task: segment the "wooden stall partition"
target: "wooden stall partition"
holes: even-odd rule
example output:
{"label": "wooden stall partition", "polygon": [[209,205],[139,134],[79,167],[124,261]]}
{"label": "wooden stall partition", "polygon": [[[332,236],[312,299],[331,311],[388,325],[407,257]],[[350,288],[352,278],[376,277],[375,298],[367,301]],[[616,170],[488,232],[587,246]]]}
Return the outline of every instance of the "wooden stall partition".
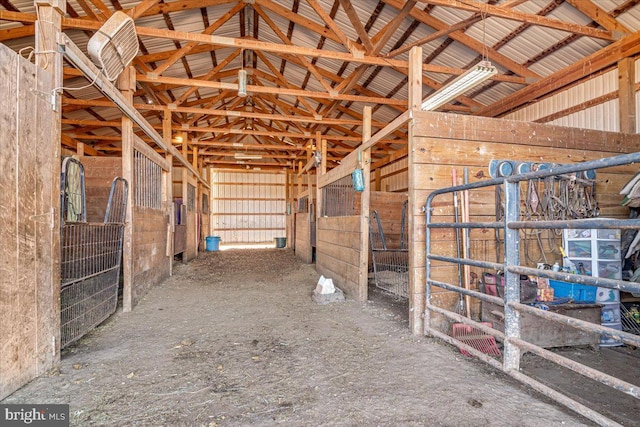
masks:
{"label": "wooden stall partition", "polygon": [[[413,127],[413,136],[410,142],[410,171],[414,178],[410,183],[410,195],[416,202],[412,211],[413,220],[412,235],[416,237],[416,248],[419,254],[415,259],[417,268],[424,273],[417,279],[424,281],[425,251],[425,218],[421,208],[430,192],[451,185],[451,172],[454,167],[461,177],[464,168],[468,168],[470,182],[489,179],[489,162],[494,159],[504,159],[524,162],[566,164],[598,159],[636,151],[640,143],[640,136],[489,118],[429,112],[414,112]],[[620,205],[619,191],[632,174],[638,171],[636,165],[597,170],[596,189],[601,217],[628,217],[627,209]],[[470,233],[470,255],[472,259],[500,262],[495,232],[487,229],[472,229]],[[496,191],[479,190],[470,192],[470,222],[496,220]],[[449,230],[433,230],[432,235],[432,248],[440,254],[453,256],[455,248],[455,235]],[[434,221],[452,222],[453,201],[450,196],[435,198],[433,209]],[[451,266],[440,265],[432,264],[435,279],[457,284],[457,270]],[[438,292],[438,288],[433,288],[432,303],[451,309],[456,303],[457,293],[447,292]],[[443,330],[448,326],[443,319],[434,317],[431,324]],[[526,256],[535,257],[540,253],[522,254],[521,262],[535,268],[535,263],[527,262]],[[549,263],[560,260],[560,254],[550,254]],[[473,307],[472,317],[477,317],[478,307],[476,303]],[[482,270],[471,268],[472,273],[481,274]],[[422,329],[418,326],[414,332]]]}
{"label": "wooden stall partition", "polygon": [[296,210],[295,217],[295,250],[296,256],[306,263],[313,263],[312,231],[315,234],[315,229],[311,230],[311,226],[315,227],[315,218],[312,218],[312,213],[310,209],[313,200],[312,198],[315,193],[315,186],[311,191],[306,190],[297,196],[297,200],[295,206]]}
{"label": "wooden stall partition", "polygon": [[171,245],[170,236],[167,232],[170,222],[170,213],[167,207],[167,194],[163,187],[165,178],[162,176],[171,169],[169,162],[136,136],[134,136],[134,179],[129,189],[132,193],[133,209],[133,279],[132,302],[134,307],[149,290],[170,276],[170,266],[167,246]]}
{"label": "wooden stall partition", "polygon": [[188,261],[196,258],[198,254],[199,226],[198,221],[198,213],[196,197],[197,197],[197,180],[192,174],[186,174],[186,180],[183,184],[183,187],[186,187],[186,197],[184,198],[186,206],[187,219],[186,230],[186,249],[183,256],[183,261]]}
{"label": "wooden stall partition", "polygon": [[[368,230],[361,227],[361,219],[359,210],[348,216],[330,216],[323,213],[327,210],[326,205],[332,201],[329,197],[323,197],[321,202],[325,205],[320,207],[322,216],[317,220],[316,253],[316,268],[320,274],[332,279],[335,284],[344,291],[347,297],[361,301],[367,301],[367,269],[362,273],[360,266],[362,252],[367,253],[368,245],[363,248],[361,244],[362,237],[367,238]],[[318,187],[321,192],[332,183],[349,176],[358,166],[358,154],[354,151],[342,160],[342,164],[318,178]],[[356,198],[360,200],[360,193],[356,193]]]}
{"label": "wooden stall partition", "polygon": [[85,156],[78,158],[84,167],[85,178],[87,217],[87,222],[103,222],[105,214],[112,182],[114,178],[122,175],[122,159],[119,157],[106,157]]}
{"label": "wooden stall partition", "polygon": [[200,210],[200,224],[201,228],[199,237],[200,239],[200,249],[205,250],[206,246],[205,244],[207,236],[211,235],[210,200],[210,190],[203,187],[201,187],[200,202],[199,206]]}
{"label": "wooden stall partition", "polygon": [[[0,400],[52,367],[59,361],[60,325],[59,214],[60,150],[59,113],[53,112],[48,95],[55,86],[52,73],[31,63],[0,43],[0,128],[2,132],[0,144],[0,253],[2,260],[0,264]],[[54,56],[47,56],[52,66]],[[48,34],[54,41],[56,34]]]}
{"label": "wooden stall partition", "polygon": [[408,193],[395,193],[376,191],[371,191],[369,208],[370,212],[376,211],[380,219],[384,234],[384,237],[388,248],[400,248],[402,228],[402,205],[408,198]]}

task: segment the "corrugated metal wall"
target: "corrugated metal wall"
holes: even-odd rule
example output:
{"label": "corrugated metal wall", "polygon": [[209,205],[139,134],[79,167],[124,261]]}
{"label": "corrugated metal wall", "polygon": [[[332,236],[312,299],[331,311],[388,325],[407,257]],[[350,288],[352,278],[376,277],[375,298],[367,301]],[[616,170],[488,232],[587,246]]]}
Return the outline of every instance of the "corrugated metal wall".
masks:
{"label": "corrugated metal wall", "polygon": [[[506,116],[507,119],[526,121],[535,121],[605,95],[618,91],[618,71],[615,69],[607,73],[598,76],[559,94],[552,96]],[[619,102],[617,98],[545,123],[556,125],[589,129],[618,132],[620,128],[619,119]],[[640,95],[636,92],[636,121],[640,123]],[[640,61],[636,61],[635,68],[635,81],[640,80]]]}
{"label": "corrugated metal wall", "polygon": [[273,242],[274,237],[282,237],[286,236],[285,221],[286,202],[285,197],[285,175],[281,173],[268,173],[224,171],[213,169],[211,181],[211,214],[212,234],[220,236],[223,243],[250,243]]}

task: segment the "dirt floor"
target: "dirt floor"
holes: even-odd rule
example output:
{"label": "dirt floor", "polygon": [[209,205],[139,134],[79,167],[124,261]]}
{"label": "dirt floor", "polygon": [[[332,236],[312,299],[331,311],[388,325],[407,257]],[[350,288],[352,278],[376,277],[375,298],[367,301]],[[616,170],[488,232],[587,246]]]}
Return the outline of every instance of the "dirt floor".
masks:
{"label": "dirt floor", "polygon": [[151,291],[131,313],[118,313],[80,341],[64,351],[59,369],[30,383],[2,403],[70,403],[72,425],[211,426],[281,425],[298,426],[567,426],[590,425],[588,421],[546,399],[485,364],[461,356],[457,350],[438,341],[409,335],[405,304],[373,292],[368,303],[348,301],[319,306],[310,299],[318,278],[313,266],[301,264],[290,250],[265,249],[206,252],[188,265],[176,264],[173,277]]}

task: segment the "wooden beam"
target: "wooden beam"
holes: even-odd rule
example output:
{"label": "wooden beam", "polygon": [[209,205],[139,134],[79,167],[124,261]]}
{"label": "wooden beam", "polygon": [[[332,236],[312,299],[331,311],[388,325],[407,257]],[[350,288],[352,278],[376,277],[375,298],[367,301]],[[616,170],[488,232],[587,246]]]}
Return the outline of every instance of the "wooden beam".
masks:
{"label": "wooden beam", "polygon": [[[518,75],[535,79],[540,79],[539,75],[518,63],[494,50],[485,46],[482,42],[464,34],[461,30],[449,34],[450,38],[461,43],[480,54],[486,54],[490,60],[502,66]],[[417,8],[414,8],[411,12],[411,16],[423,23],[437,30],[447,29],[450,25]],[[404,3],[399,0],[381,0],[397,9],[401,9]]]}
{"label": "wooden beam", "polygon": [[[288,47],[292,48],[296,47],[293,43],[279,28],[271,19],[259,6],[255,6],[254,9],[274,32],[283,42]],[[331,86],[326,82],[313,63],[307,60],[304,55],[294,52],[298,59],[317,80],[324,87],[327,92],[333,92]]]}
{"label": "wooden beam", "polygon": [[331,30],[341,42],[342,45],[353,54],[356,55],[362,54],[364,53],[361,47],[357,45],[354,41],[348,38],[347,36],[338,25],[331,17],[322,7],[317,0],[307,0],[307,2],[314,10],[322,20]]}
{"label": "wooden beam", "polygon": [[531,102],[538,98],[558,90],[571,83],[599,71],[616,63],[626,57],[632,57],[640,53],[640,32],[636,32],[580,60],[567,67],[512,94],[491,105],[477,111],[476,115],[495,117]]}
{"label": "wooden beam", "polygon": [[458,0],[425,0],[424,2],[438,6],[449,7],[466,11],[480,13],[486,16],[491,16],[511,20],[554,29],[609,41],[617,40],[611,31],[601,30],[578,24],[566,22],[555,19],[533,14],[526,13],[512,8],[506,8],[476,1],[470,0],[466,0],[462,2]]}
{"label": "wooden beam", "polygon": [[619,88],[618,90],[619,98],[620,132],[627,133],[636,133],[637,126],[636,123],[636,103],[635,80],[635,58],[624,58],[618,62],[618,78]]}
{"label": "wooden beam", "polygon": [[[414,146],[414,123],[413,120],[408,133],[408,226],[409,233],[409,258],[408,262],[409,270],[409,324],[411,332],[415,335],[423,335],[425,327],[430,325],[430,311],[425,309],[425,305],[424,268],[420,268],[426,255],[426,250],[424,244],[416,233],[418,228],[415,222],[415,214],[418,208],[424,201],[419,200],[416,194],[421,183],[419,181],[422,177],[417,176],[416,171],[413,167]],[[408,85],[408,100],[411,116],[421,109],[422,97],[422,75],[418,70],[419,65],[422,61],[422,47],[415,47],[410,51],[409,58],[410,65]]]}
{"label": "wooden beam", "polygon": [[[331,93],[298,89],[291,89],[284,87],[269,87],[247,84],[247,92],[254,94],[291,95],[289,96],[323,99],[328,99],[352,102],[356,102],[375,103],[385,105],[406,106],[406,102],[401,100],[379,97],[363,96],[343,94],[335,94],[333,88]],[[153,84],[162,83],[179,87],[183,86],[194,87],[201,87],[232,91],[237,92],[239,86],[235,83],[230,83],[205,80],[199,78],[191,79],[139,74],[139,81]],[[465,70],[455,70],[461,73]]]}
{"label": "wooden beam", "polygon": [[143,0],[137,5],[131,9],[126,12],[128,16],[129,16],[135,20],[142,16],[151,8],[158,4],[160,0]]}
{"label": "wooden beam", "polygon": [[591,19],[607,30],[613,33],[617,32],[626,35],[633,32],[610,15],[599,6],[594,3],[590,0],[565,0],[570,4]]}
{"label": "wooden beam", "polygon": [[[365,301],[368,299],[368,265],[370,248],[369,239],[370,206],[371,190],[370,180],[371,172],[371,148],[361,150],[361,165],[365,189],[361,194],[361,202],[359,243],[358,286],[358,300]],[[371,138],[372,126],[371,128],[372,106],[365,106],[363,110],[362,139],[363,144]]]}
{"label": "wooden beam", "polygon": [[372,42],[374,45],[373,51],[367,53],[376,55],[380,53],[380,52],[411,11],[417,2],[417,0],[408,0],[394,17],[372,38]]}
{"label": "wooden beam", "polygon": [[[169,67],[189,53],[199,43],[195,42],[189,42],[181,48],[175,51],[175,53],[162,64],[155,69],[154,72],[159,75],[166,71]],[[203,35],[209,35],[213,33],[246,6],[243,2],[239,2],[236,5],[224,14],[202,32]]]}
{"label": "wooden beam", "polygon": [[350,21],[363,44],[367,52],[373,51],[374,47],[373,46],[366,30],[362,24],[359,17],[350,0],[339,0],[342,7]]}
{"label": "wooden beam", "polygon": [[[133,207],[134,165],[134,145],[133,122],[129,117],[122,116],[122,177],[128,182],[130,190],[127,194],[124,232],[122,249],[123,289],[123,312],[130,312],[133,307],[134,266],[133,257]],[[122,95],[128,102],[132,102],[136,84],[135,79],[135,69],[131,66],[124,69],[118,80],[118,87],[122,91]]]}

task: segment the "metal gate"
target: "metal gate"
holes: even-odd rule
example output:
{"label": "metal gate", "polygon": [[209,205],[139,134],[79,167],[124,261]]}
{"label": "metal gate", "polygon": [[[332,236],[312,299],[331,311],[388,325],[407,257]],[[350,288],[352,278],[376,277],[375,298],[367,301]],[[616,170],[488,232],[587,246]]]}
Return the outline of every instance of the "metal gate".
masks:
{"label": "metal gate", "polygon": [[[111,315],[117,307],[123,236],[128,186],[126,180],[117,177],[113,180],[105,216],[104,223],[84,223],[85,215],[84,171],[81,163],[74,159],[65,159],[61,181],[62,197],[61,211],[69,214],[63,216],[61,232],[61,347],[65,347],[80,338]],[[73,176],[81,179],[70,185],[69,179]],[[75,221],[71,222],[65,221],[72,213]],[[67,195],[67,189],[75,190]]]}
{"label": "metal gate", "polygon": [[[521,220],[520,184],[527,181],[640,162],[640,152],[576,164],[557,167],[436,190],[429,195],[426,201],[426,290],[425,333],[442,339],[477,357],[586,417],[602,425],[618,425],[616,422],[527,375],[520,372],[520,361],[522,353],[529,352],[636,398],[640,400],[640,388],[623,380],[564,357],[525,340],[521,333],[521,318],[523,314],[552,322],[581,331],[610,338],[635,347],[640,346],[640,336],[537,308],[521,303],[521,291],[520,274],[635,293],[640,293],[640,283],[602,278],[531,268],[520,265],[521,230],[563,229],[640,229],[640,219],[620,220],[605,219],[557,220],[537,221]],[[432,221],[433,200],[438,196],[451,193],[497,186],[503,187],[504,201],[504,216],[502,220],[493,222],[446,222],[436,223]],[[436,229],[491,229],[504,231],[504,263],[498,263],[440,255],[432,252],[432,231]],[[433,262],[446,265],[459,265],[504,271],[504,299],[433,279]],[[450,310],[440,307],[432,302],[432,291],[434,287],[458,293],[466,298],[472,297],[504,308],[504,333]],[[434,314],[443,316],[450,321],[466,325],[484,340],[496,340],[504,344],[504,357],[493,357],[480,351],[467,340],[455,338],[432,326],[432,318]]]}

